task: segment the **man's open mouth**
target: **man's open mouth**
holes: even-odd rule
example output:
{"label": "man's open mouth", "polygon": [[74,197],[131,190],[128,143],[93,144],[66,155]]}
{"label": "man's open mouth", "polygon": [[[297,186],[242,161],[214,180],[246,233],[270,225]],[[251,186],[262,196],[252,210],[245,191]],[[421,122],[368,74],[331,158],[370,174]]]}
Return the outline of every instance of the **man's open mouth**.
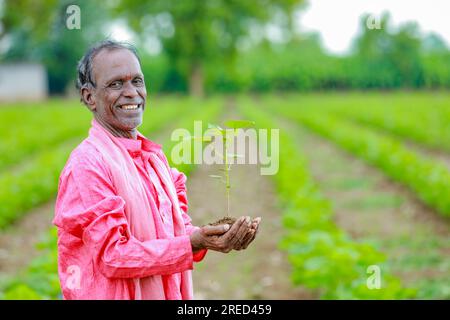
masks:
{"label": "man's open mouth", "polygon": [[124,110],[136,110],[138,109],[143,105],[139,104],[124,104],[126,105],[121,105],[118,107]]}

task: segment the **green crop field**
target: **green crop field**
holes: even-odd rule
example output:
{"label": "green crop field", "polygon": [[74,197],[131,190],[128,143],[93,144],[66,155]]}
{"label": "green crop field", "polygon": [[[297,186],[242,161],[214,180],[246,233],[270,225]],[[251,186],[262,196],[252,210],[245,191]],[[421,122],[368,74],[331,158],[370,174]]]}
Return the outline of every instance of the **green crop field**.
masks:
{"label": "green crop field", "polygon": [[[261,177],[270,188],[259,192],[252,179],[245,178],[239,170],[231,171],[234,185],[245,183],[251,187],[242,192],[236,192],[232,198],[235,208],[244,202],[251,209],[264,197],[273,197],[274,212],[266,219],[255,243],[268,241],[271,252],[279,252],[290,269],[271,268],[270,263],[253,270],[255,255],[230,256],[231,264],[247,263],[248,273],[265,280],[270,276],[280,283],[286,279],[284,290],[294,290],[299,286],[312,299],[450,299],[450,239],[449,235],[450,195],[450,94],[445,92],[339,93],[244,96],[218,96],[200,100],[177,96],[158,97],[150,100],[140,131],[148,137],[161,143],[168,158],[175,142],[170,140],[170,133],[177,128],[185,128],[192,132],[194,120],[203,120],[203,129],[210,123],[221,123],[230,118],[253,120],[259,129],[279,129],[279,171],[274,175]],[[0,108],[0,244],[4,245],[3,251],[13,250],[8,240],[25,236],[27,218],[36,215],[51,220],[58,184],[58,177],[72,149],[87,136],[91,115],[78,101],[54,99],[46,103],[5,105]],[[29,252],[13,252],[8,254],[31,256],[18,262],[8,256],[0,261],[0,294],[3,299],[61,299],[57,269],[56,229],[48,223],[35,228],[38,236]],[[206,164],[196,165],[183,164],[177,167],[200,185],[210,178],[201,173]],[[215,201],[212,188],[208,191],[188,185],[188,199],[200,198],[205,204]],[[381,271],[381,288],[372,289],[367,286],[370,266],[377,266]],[[238,281],[228,281],[226,273],[215,278],[225,292],[235,290]],[[194,290],[206,294],[213,289],[199,282],[194,282]],[[201,275],[214,271],[207,269],[208,260],[196,271]],[[194,200],[193,222],[200,224],[201,217],[197,215]],[[281,297],[282,292],[273,289],[274,298]],[[253,293],[246,298],[260,297]],[[279,233],[268,233],[271,228]]]}

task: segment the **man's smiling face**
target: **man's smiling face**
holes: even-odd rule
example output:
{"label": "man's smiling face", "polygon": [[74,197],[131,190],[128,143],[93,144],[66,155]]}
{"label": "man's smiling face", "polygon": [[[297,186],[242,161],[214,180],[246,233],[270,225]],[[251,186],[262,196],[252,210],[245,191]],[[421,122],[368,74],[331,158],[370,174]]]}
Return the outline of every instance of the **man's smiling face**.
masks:
{"label": "man's smiling face", "polygon": [[120,136],[129,137],[135,137],[136,128],[142,123],[143,114],[145,107],[146,95],[147,95],[143,76],[139,62],[135,55],[130,51],[126,49],[106,49],[101,51],[94,57],[92,70],[95,87],[91,92],[92,94],[89,106],[98,122],[114,134]]}

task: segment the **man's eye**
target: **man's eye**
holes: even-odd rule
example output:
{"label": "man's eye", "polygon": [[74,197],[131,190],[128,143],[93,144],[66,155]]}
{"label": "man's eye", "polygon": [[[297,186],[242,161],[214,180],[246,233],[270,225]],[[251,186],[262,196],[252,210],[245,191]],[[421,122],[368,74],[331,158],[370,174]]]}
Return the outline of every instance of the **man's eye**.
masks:
{"label": "man's eye", "polygon": [[109,86],[110,88],[115,89],[120,89],[122,86],[122,82],[120,81],[116,81],[112,82]]}
{"label": "man's eye", "polygon": [[137,85],[142,85],[143,83],[143,79],[139,78],[135,78],[133,81],[134,84]]}

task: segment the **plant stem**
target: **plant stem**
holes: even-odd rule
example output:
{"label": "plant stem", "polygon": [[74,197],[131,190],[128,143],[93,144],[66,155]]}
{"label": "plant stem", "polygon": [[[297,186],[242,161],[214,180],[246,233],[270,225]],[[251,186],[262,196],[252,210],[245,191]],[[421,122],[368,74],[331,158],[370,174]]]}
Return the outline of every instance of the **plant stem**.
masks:
{"label": "plant stem", "polygon": [[228,157],[227,140],[225,136],[224,137],[224,151],[225,155],[224,160],[225,168],[226,186],[227,206],[227,216],[229,216],[230,212],[230,187],[231,189],[230,182],[229,170],[228,161]]}

